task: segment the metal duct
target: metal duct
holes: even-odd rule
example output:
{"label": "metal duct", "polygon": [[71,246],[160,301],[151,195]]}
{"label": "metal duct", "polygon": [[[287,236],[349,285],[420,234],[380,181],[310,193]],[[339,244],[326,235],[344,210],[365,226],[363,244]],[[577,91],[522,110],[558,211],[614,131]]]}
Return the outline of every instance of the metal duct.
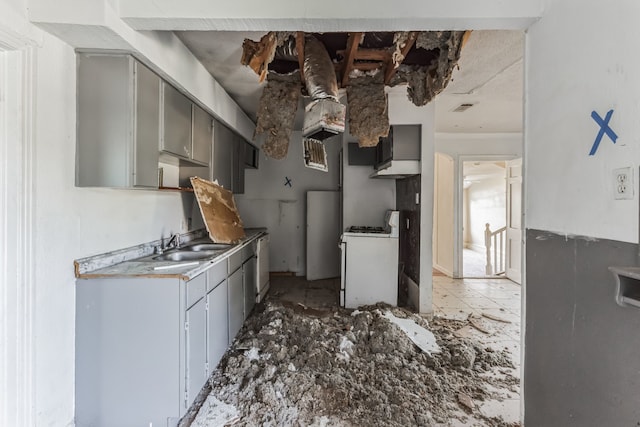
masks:
{"label": "metal duct", "polygon": [[315,100],[330,98],[338,102],[338,88],[334,65],[325,47],[319,40],[312,36],[306,36],[304,50],[304,78],[308,94]]}
{"label": "metal duct", "polygon": [[338,101],[338,85],[334,65],[325,47],[319,40],[312,36],[306,36],[305,41],[303,70],[305,83],[308,93],[312,99],[311,103],[305,108],[305,112],[303,128],[303,136],[321,141],[330,137],[344,132],[345,124],[346,107]]}

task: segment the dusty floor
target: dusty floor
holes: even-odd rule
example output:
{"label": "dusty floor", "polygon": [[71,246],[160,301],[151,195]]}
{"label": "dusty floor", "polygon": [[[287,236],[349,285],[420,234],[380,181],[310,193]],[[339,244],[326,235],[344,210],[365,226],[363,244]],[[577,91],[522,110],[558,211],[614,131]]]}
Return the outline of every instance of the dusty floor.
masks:
{"label": "dusty floor", "polygon": [[[431,426],[511,426],[519,424],[503,417],[503,402],[518,401],[519,381],[513,353],[498,342],[486,343],[484,339],[509,324],[479,316],[470,319],[452,320],[436,317],[431,322],[404,310],[383,306],[363,308],[355,312],[336,308],[338,281],[332,280],[309,283],[298,277],[274,279],[267,303],[258,306],[211,378],[211,389],[204,392],[201,401],[207,398],[193,422],[192,426],[239,425],[304,425],[327,426],[375,425],[396,426],[420,425]],[[430,335],[441,350],[423,351],[410,340]],[[434,291],[460,290],[451,279],[443,278],[443,286]],[[408,334],[390,320],[394,318],[403,325]]]}

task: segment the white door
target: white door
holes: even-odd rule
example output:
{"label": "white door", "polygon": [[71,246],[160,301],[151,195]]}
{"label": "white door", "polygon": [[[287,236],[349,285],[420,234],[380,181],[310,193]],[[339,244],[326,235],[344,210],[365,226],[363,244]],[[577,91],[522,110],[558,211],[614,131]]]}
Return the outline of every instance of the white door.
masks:
{"label": "white door", "polygon": [[522,227],[521,223],[522,217],[522,159],[508,161],[506,166],[507,175],[506,179],[507,203],[506,236],[506,276],[510,279],[519,284],[521,283],[522,238]]}
{"label": "white door", "polygon": [[340,206],[340,191],[307,191],[307,237],[306,274],[307,280],[315,280],[340,277],[340,252],[339,248],[341,231],[340,226],[341,211]]}

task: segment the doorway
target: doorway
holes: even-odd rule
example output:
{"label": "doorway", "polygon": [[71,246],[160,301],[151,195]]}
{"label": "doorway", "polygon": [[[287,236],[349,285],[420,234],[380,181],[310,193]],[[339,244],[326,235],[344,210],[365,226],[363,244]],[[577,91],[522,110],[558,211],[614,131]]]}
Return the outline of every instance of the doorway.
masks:
{"label": "doorway", "polygon": [[461,159],[460,202],[461,212],[458,212],[459,224],[459,241],[458,261],[460,268],[460,277],[471,278],[487,278],[506,277],[519,284],[521,283],[521,263],[522,243],[521,228],[522,196],[522,159],[497,159]]}
{"label": "doorway", "polygon": [[506,163],[502,160],[496,161],[466,161],[462,162],[463,179],[462,184],[462,231],[463,245],[461,253],[462,257],[462,277],[469,278],[500,277],[505,275],[506,209],[507,211],[505,178]]}

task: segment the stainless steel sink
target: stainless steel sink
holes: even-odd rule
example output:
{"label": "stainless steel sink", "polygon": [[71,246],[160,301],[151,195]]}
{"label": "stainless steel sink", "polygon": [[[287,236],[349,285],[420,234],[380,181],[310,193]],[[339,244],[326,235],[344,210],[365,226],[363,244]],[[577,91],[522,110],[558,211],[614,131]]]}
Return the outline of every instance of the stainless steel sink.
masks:
{"label": "stainless steel sink", "polygon": [[169,252],[153,257],[154,260],[161,261],[177,261],[196,260],[200,260],[209,258],[215,255],[217,252],[210,250],[190,251],[192,250],[181,250]]}
{"label": "stainless steel sink", "polygon": [[234,245],[229,244],[217,243],[196,243],[198,244],[193,244],[182,248],[182,250],[189,251],[195,251],[197,252],[202,251],[206,251],[225,250],[230,248]]}

